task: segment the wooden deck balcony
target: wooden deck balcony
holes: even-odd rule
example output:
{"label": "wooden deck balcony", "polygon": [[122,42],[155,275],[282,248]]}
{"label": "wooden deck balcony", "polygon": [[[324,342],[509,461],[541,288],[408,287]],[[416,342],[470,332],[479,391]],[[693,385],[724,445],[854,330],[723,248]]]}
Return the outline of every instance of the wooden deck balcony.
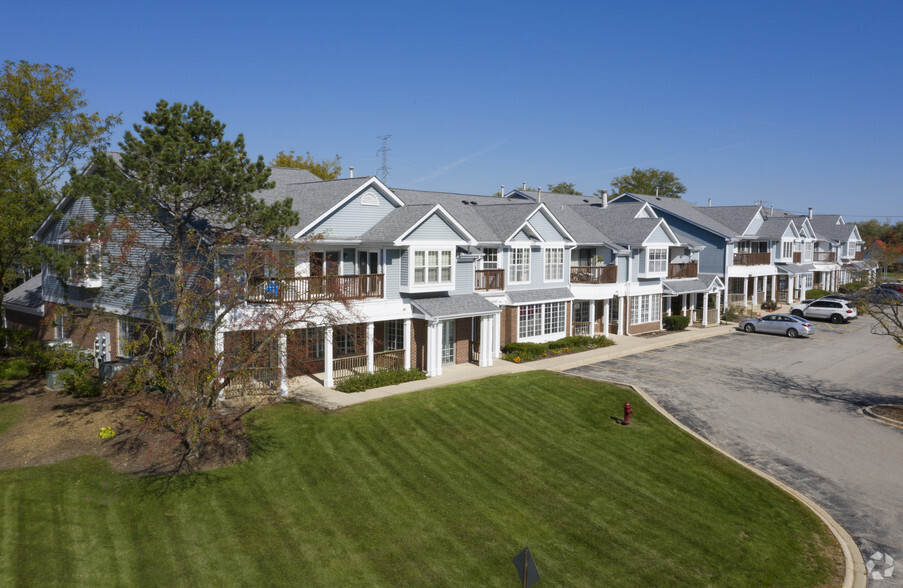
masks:
{"label": "wooden deck balcony", "polygon": [[835,253],[831,252],[815,251],[813,254],[813,261],[823,263],[831,263],[835,262]]}
{"label": "wooden deck balcony", "polygon": [[307,302],[322,300],[356,300],[382,297],[384,288],[384,274],[363,274],[348,276],[333,276],[299,277],[279,279],[275,278],[255,278],[250,281],[248,291],[248,301],[264,303]]}
{"label": "wooden deck balcony", "polygon": [[475,275],[475,281],[474,290],[504,290],[505,283],[504,280],[504,269],[488,269],[486,270],[476,270]]}
{"label": "wooden deck balcony", "polygon": [[755,253],[735,253],[733,261],[734,265],[748,266],[757,265],[771,265],[771,256],[770,252],[757,252]]}
{"label": "wooden deck balcony", "polygon": [[858,251],[853,255],[852,259],[855,261],[862,261],[864,258],[864,252],[862,251]]}
{"label": "wooden deck balcony", "polygon": [[802,253],[800,252],[793,252],[792,257],[792,263],[797,264],[801,263],[802,259]]}
{"label": "wooden deck balcony", "polygon": [[694,278],[698,276],[698,262],[695,261],[687,263],[670,263],[668,266],[668,279],[690,278]]}
{"label": "wooden deck balcony", "polygon": [[617,279],[617,265],[609,265],[607,266],[579,266],[570,268],[570,282],[576,284],[609,284],[616,283]]}

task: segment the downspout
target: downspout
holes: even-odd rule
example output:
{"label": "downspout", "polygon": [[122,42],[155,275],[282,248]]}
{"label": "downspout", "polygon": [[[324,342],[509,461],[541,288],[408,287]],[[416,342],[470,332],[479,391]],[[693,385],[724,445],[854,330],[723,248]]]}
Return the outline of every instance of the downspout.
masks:
{"label": "downspout", "polygon": [[630,336],[629,330],[630,324],[630,290],[630,284],[632,280],[632,250],[630,244],[627,247],[628,252],[627,261],[627,281],[625,291],[626,306],[624,310],[625,315],[622,319],[624,323],[624,333],[626,336]]}

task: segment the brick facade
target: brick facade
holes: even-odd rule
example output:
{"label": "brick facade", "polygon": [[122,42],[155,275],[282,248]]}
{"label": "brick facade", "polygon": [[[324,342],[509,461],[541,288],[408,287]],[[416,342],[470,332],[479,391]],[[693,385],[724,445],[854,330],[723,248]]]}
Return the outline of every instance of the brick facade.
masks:
{"label": "brick facade", "polygon": [[470,346],[472,331],[472,325],[473,319],[469,318],[459,318],[455,320],[455,364],[461,364],[470,362]]}
{"label": "brick facade", "polygon": [[411,335],[412,339],[411,344],[411,359],[412,367],[424,371],[427,369],[426,354],[428,327],[426,321],[421,319],[413,319],[412,324]]}

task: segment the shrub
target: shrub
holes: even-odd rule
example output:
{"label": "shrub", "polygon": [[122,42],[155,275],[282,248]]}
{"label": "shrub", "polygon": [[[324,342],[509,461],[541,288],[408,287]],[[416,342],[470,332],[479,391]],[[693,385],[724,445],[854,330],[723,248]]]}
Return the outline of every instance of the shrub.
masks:
{"label": "shrub", "polygon": [[426,379],[426,374],[419,370],[412,368],[407,370],[400,369],[394,370],[386,370],[369,373],[355,375],[345,380],[336,386],[337,390],[348,393],[359,392],[374,388],[398,384],[406,382]]}
{"label": "shrub", "polygon": [[685,330],[689,325],[690,319],[686,316],[676,315],[664,317],[662,321],[666,330]]}
{"label": "shrub", "polygon": [[839,291],[842,293],[854,293],[859,291],[867,287],[869,285],[865,282],[850,282],[839,287]]}
{"label": "shrub", "polygon": [[91,363],[90,358],[86,358],[86,360],[78,363],[74,366],[70,368],[73,371],[59,375],[60,379],[65,387],[64,392],[75,397],[96,397],[100,395],[102,390],[102,385],[100,381],[96,370]]}
{"label": "shrub", "polygon": [[806,291],[805,298],[811,300],[821,298],[829,294],[830,292],[825,290],[819,289],[810,289]]}
{"label": "shrub", "polygon": [[736,321],[743,312],[745,308],[739,305],[729,305],[722,315],[722,320],[729,322]]}
{"label": "shrub", "polygon": [[761,305],[762,310],[765,310],[771,312],[775,311],[778,307],[778,303],[773,300],[765,300]]}
{"label": "shrub", "polygon": [[25,359],[13,359],[0,365],[0,381],[5,380],[15,380],[23,378],[30,372],[30,363]]}
{"label": "shrub", "polygon": [[26,346],[33,338],[33,331],[29,330],[13,330],[6,328],[0,328],[0,353],[11,356],[18,356],[23,354]]}
{"label": "shrub", "polygon": [[577,351],[583,351],[588,349],[605,347],[615,344],[612,340],[602,335],[592,337],[586,336],[573,336],[546,343],[515,342],[507,344],[503,350],[503,359],[517,363],[531,361],[552,355]]}

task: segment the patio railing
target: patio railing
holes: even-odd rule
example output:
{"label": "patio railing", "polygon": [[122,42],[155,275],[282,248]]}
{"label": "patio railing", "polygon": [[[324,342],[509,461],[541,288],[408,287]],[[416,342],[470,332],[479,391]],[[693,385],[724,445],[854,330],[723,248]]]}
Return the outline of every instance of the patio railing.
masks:
{"label": "patio railing", "polygon": [[249,281],[248,300],[252,302],[274,303],[281,302],[308,302],[318,300],[332,300],[378,298],[383,296],[384,274],[363,274],[348,276],[320,276],[285,278],[256,278]]}
{"label": "patio railing", "polygon": [[571,283],[582,284],[603,284],[616,283],[617,279],[617,265],[609,265],[607,266],[579,266],[570,268],[570,279]]}

